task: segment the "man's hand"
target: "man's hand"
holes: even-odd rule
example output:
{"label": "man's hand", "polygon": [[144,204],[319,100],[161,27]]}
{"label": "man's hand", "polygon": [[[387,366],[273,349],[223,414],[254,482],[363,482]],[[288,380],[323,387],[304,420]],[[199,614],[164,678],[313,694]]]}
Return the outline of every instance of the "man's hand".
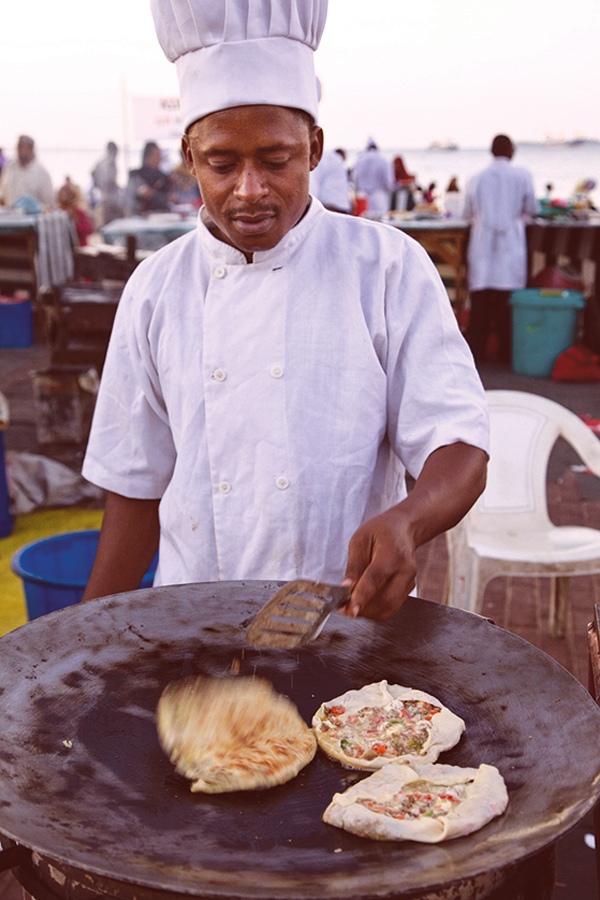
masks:
{"label": "man's hand", "polygon": [[394,507],[362,525],[351,538],[344,585],[351,587],[352,597],[343,612],[353,617],[360,615],[381,621],[391,618],[400,608],[415,585],[417,576],[416,553],[418,547],[457,524],[464,516],[484,490],[486,478],[487,454],[481,449],[460,442],[439,448],[429,456],[418,479],[406,499]]}
{"label": "man's hand", "polygon": [[344,584],[352,589],[352,598],[346,609],[346,613],[351,616],[361,615],[380,621],[390,618],[400,607],[416,583],[416,544],[409,525],[408,517],[402,514],[402,503],[367,522],[357,530],[350,541],[348,562]]}

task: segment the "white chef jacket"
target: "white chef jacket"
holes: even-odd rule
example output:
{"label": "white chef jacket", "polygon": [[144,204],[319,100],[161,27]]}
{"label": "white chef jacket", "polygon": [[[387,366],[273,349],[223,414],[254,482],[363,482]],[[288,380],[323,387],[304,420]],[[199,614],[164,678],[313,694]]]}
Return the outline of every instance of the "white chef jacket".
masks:
{"label": "white chef jacket", "polygon": [[307,214],[274,249],[256,253],[251,265],[239,251],[213,237],[199,216],[198,229],[172,242],[142,263],[130,278],[120,301],[105,364],[83,471],[86,478],[106,489],[133,498],[160,498],[161,536],[156,584],[245,579],[287,580],[300,576],[340,581],[344,576],[349,538],[362,522],[405,497],[404,464],[416,477],[432,450],[460,439],[488,450],[488,422],[484,392],[435,267],[420,246],[393,227],[328,211],[314,198]]}
{"label": "white chef jacket", "polygon": [[471,291],[490,289],[511,291],[525,287],[527,278],[527,251],[525,229],[525,217],[535,215],[537,206],[532,177],[526,169],[514,167],[506,157],[498,157],[484,170],[469,181],[466,188],[464,217],[471,222],[471,227],[468,250],[468,278]]}

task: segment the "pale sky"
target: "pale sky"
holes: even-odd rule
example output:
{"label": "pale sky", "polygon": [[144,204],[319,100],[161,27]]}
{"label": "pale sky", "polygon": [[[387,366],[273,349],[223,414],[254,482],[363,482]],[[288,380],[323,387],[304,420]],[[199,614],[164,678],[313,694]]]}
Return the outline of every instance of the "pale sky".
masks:
{"label": "pale sky", "polygon": [[[314,61],[322,86],[321,120],[328,145],[357,149],[371,136],[384,148],[425,147],[434,141],[454,141],[462,147],[487,147],[494,133],[505,131],[517,141],[586,137],[600,139],[599,105],[600,63],[598,0],[505,0],[501,3],[477,0],[331,0],[324,36]],[[0,144],[11,156],[18,133],[31,133],[39,147],[102,148],[109,138],[123,144],[128,134],[129,96],[174,96],[177,92],[176,68],[164,58],[154,31],[148,0],[103,0],[97,5],[80,0],[36,0],[32,3],[3,0],[0,43]]]}

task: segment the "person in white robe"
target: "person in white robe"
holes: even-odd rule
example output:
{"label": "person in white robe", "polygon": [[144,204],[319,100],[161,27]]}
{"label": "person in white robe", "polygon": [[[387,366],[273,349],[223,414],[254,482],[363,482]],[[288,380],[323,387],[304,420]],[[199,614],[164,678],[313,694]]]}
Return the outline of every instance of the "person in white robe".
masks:
{"label": "person in white robe", "polygon": [[367,200],[367,209],[368,213],[384,214],[390,211],[392,195],[395,185],[393,165],[385,156],[374,141],[370,139],[365,150],[359,156],[355,164],[352,174],[353,183],[357,195],[364,195]]}
{"label": "person in white robe", "polygon": [[28,199],[38,205],[40,210],[50,210],[54,204],[54,191],[51,178],[47,170],[36,158],[34,140],[26,135],[22,135],[18,138],[17,147],[17,157],[5,165],[0,176],[0,203],[10,207],[17,205],[22,201],[26,209]]}
{"label": "person in white robe", "polygon": [[[135,589],[158,547],[157,584],[250,579],[289,580],[299,576],[345,583],[353,591],[345,613],[383,619],[393,615],[415,585],[417,547],[459,521],[484,488],[489,436],[485,394],[437,272],[423,249],[395,228],[326,210],[309,192],[309,175],[321,158],[324,137],[317,123],[317,94],[312,57],[325,21],[324,0],[272,0],[263,4],[263,16],[248,16],[250,0],[223,0],[204,22],[207,4],[185,0],[152,0],[162,49],[178,63],[185,134],[182,143],[186,161],[198,180],[204,203],[195,230],[163,248],[139,265],[124,290],[114,324],[83,469],[84,477],[108,491],[98,551],[84,599]],[[416,481],[407,494],[406,470]]]}
{"label": "person in white robe", "polygon": [[352,206],[348,173],[344,162],[345,158],[340,150],[326,150],[317,166],[310,174],[310,193],[321,201],[327,209],[350,214]]}
{"label": "person in white robe", "polygon": [[468,251],[468,277],[470,296],[470,314],[466,336],[478,364],[486,360],[488,339],[495,326],[497,333],[499,362],[510,363],[512,344],[511,310],[509,301],[511,292],[525,287],[527,279],[527,250],[525,224],[528,218],[536,214],[538,207],[532,177],[528,170],[514,166],[511,162],[515,149],[511,139],[505,135],[497,135],[492,142],[491,151],[494,158],[487,168],[468,181],[466,188],[463,215],[471,224]]}

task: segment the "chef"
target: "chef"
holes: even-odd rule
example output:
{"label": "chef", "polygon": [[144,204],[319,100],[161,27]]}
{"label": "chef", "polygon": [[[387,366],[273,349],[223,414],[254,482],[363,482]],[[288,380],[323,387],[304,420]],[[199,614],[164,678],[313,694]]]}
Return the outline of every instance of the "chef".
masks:
{"label": "chef", "polygon": [[512,291],[525,287],[527,278],[527,252],[525,222],[527,218],[535,215],[538,207],[532,177],[528,170],[510,164],[516,149],[508,136],[500,134],[494,137],[491,147],[493,159],[490,165],[467,182],[463,215],[471,224],[468,251],[468,274],[470,294],[470,314],[467,338],[478,364],[486,361],[486,345],[492,326],[496,326],[498,337],[498,354],[501,362],[510,363],[512,346],[511,312],[509,300]]}
{"label": "chef", "polygon": [[[397,610],[416,583],[416,548],[459,521],[484,488],[488,442],[488,420],[484,392],[435,267],[421,248],[395,228],[328,211],[309,192],[309,174],[322,157],[323,135],[317,121],[317,91],[313,57],[325,24],[326,0],[264,0],[258,8],[251,0],[151,0],[159,42],[178,70],[184,127],[183,152],[204,200],[195,231],[169,244],[139,265],[123,291],[109,346],[83,471],[86,478],[108,491],[98,551],[84,599],[135,589],[158,546],[157,584],[255,579],[288,580],[299,576],[349,584],[353,593],[345,612],[384,620]],[[415,482],[407,496],[406,470]]]}
{"label": "chef", "polygon": [[390,211],[392,195],[395,185],[395,181],[392,163],[387,159],[373,140],[369,139],[365,150],[358,156],[352,175],[355,189],[357,193],[366,197],[368,211],[372,213],[384,214]]}

